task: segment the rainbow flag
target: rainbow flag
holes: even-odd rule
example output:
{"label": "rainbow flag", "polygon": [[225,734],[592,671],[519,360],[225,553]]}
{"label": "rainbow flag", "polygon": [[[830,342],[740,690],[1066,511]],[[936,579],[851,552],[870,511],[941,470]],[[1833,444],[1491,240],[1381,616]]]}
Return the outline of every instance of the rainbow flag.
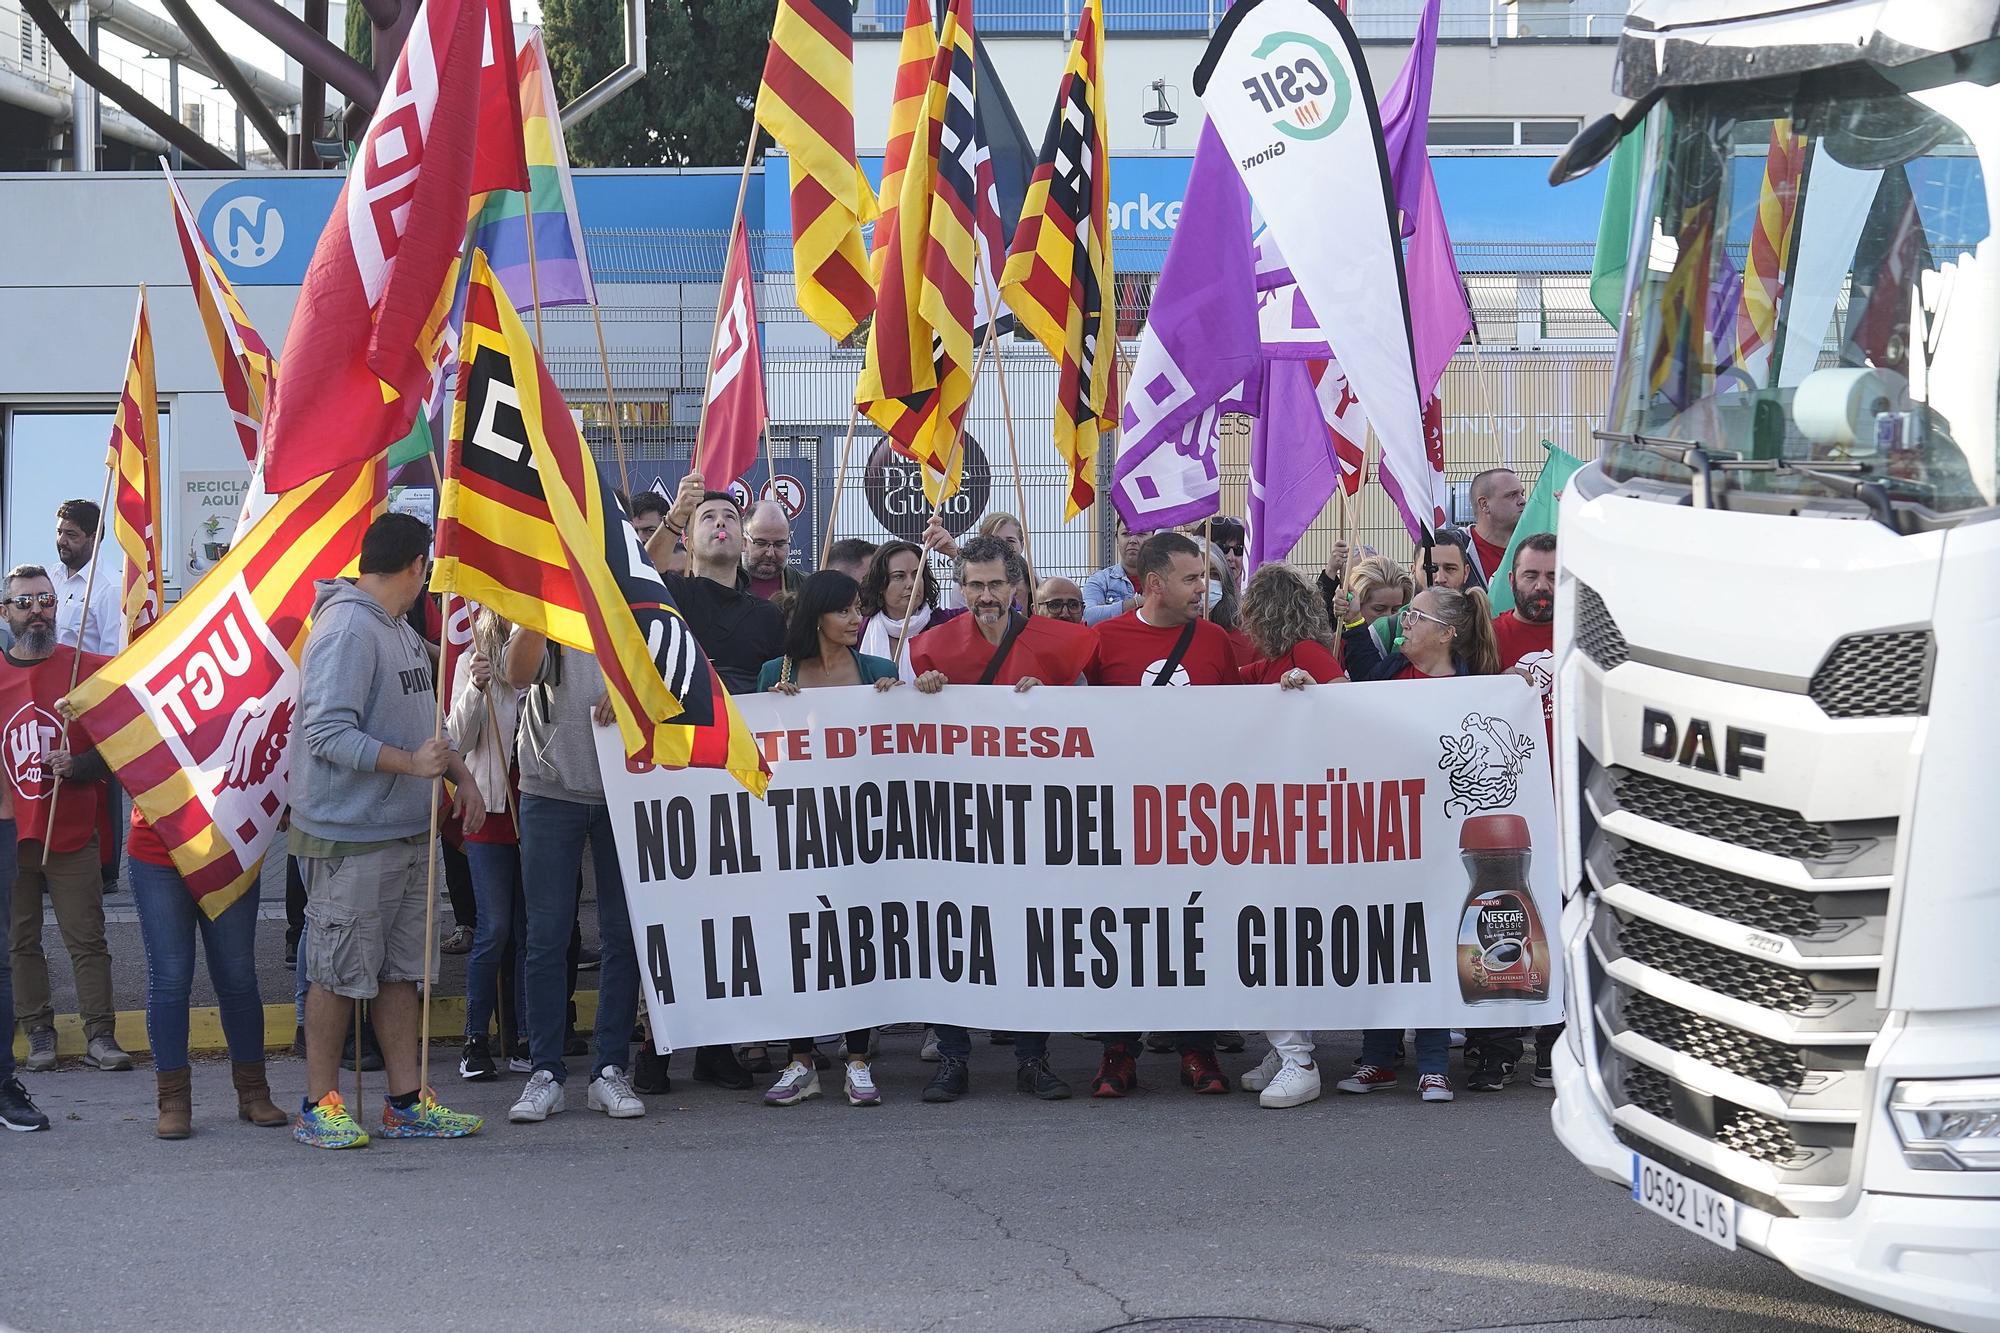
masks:
{"label": "rainbow flag", "polygon": [[[506,290],[528,310],[537,292],[542,306],[594,303],[596,299],[558,114],[559,105],[540,28],[531,29],[517,56],[521,82],[522,128],[532,189],[527,196],[514,191],[496,191],[486,196],[473,218],[474,238],[467,250],[483,249]],[[531,282],[527,227],[533,219],[534,278]]]}

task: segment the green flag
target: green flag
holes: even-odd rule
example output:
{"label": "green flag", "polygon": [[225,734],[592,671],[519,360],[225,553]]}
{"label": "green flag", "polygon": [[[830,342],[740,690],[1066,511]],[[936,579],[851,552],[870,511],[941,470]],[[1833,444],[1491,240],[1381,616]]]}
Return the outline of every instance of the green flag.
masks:
{"label": "green flag", "polygon": [[1510,575],[1517,548],[1524,539],[1538,533],[1556,532],[1559,496],[1570,477],[1583,465],[1583,461],[1545,439],[1542,444],[1549,455],[1525,504],[1523,511],[1496,572],[1489,583],[1488,596],[1495,614],[1513,609],[1514,603]]}
{"label": "green flag", "polygon": [[422,458],[434,451],[434,441],[427,415],[420,411],[416,416],[410,431],[406,436],[389,447],[387,461],[390,470]]}
{"label": "green flag", "polygon": [[1620,325],[1645,138],[1643,126],[1625,134],[1611,155],[1590,281],[1590,301],[1615,331]]}

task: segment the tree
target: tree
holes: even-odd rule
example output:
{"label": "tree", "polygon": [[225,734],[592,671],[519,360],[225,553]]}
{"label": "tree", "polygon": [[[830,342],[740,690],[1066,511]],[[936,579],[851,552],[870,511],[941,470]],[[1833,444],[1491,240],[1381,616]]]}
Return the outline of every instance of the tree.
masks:
{"label": "tree", "polygon": [[[566,134],[570,156],[580,166],[736,166],[741,164],[775,8],[774,0],[647,0],[649,70],[644,78]],[[572,100],[618,66],[623,57],[623,15],[620,0],[544,0],[543,16],[552,69],[561,99]]]}

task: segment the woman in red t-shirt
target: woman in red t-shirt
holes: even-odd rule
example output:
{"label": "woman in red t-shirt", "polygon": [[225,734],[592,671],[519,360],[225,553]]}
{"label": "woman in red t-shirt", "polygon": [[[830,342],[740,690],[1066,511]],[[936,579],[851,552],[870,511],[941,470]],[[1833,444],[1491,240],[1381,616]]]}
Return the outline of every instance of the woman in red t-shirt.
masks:
{"label": "woman in red t-shirt", "polygon": [[[1244,684],[1277,684],[1284,690],[1299,690],[1315,683],[1344,683],[1346,679],[1333,646],[1335,642],[1318,591],[1288,565],[1275,563],[1263,565],[1250,580],[1241,602],[1239,628],[1256,656],[1240,670]],[[1313,1059],[1314,1045],[1309,1031],[1266,1031],[1271,1049],[1261,1064],[1239,1078],[1242,1089],[1260,1094],[1260,1105],[1273,1108],[1297,1107],[1318,1099],[1321,1091],[1320,1073]]]}
{"label": "woman in red t-shirt", "polygon": [[524,1000],[519,986],[526,929],[518,830],[514,816],[520,805],[515,756],[520,694],[493,670],[512,626],[487,607],[475,613],[472,646],[455,663],[447,730],[452,746],[461,753],[482,792],[504,792],[477,833],[465,835],[464,850],[470,869],[476,906],[474,938],[467,964],[466,1025],[459,1072],[466,1081],[487,1081],[498,1078],[498,1066],[487,1035],[497,1004],[502,1005],[501,1039],[525,1030]]}

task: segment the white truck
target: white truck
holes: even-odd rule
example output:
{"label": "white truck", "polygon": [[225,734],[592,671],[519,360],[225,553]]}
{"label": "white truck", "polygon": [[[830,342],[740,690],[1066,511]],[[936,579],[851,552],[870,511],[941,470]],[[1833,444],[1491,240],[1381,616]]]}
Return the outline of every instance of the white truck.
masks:
{"label": "white truck", "polygon": [[1555,1130],[1571,1154],[1654,1213],[1723,1245],[1767,1254],[1811,1282],[1948,1329],[2000,1330],[2000,624],[2000,448],[2000,0],[1635,0],[1619,41],[1616,111],[1569,146],[1551,180],[1582,174],[1629,134],[1638,166],[1617,365],[1599,456],[1569,482],[1561,503],[1556,754],[1568,1029],[1555,1054]]}

